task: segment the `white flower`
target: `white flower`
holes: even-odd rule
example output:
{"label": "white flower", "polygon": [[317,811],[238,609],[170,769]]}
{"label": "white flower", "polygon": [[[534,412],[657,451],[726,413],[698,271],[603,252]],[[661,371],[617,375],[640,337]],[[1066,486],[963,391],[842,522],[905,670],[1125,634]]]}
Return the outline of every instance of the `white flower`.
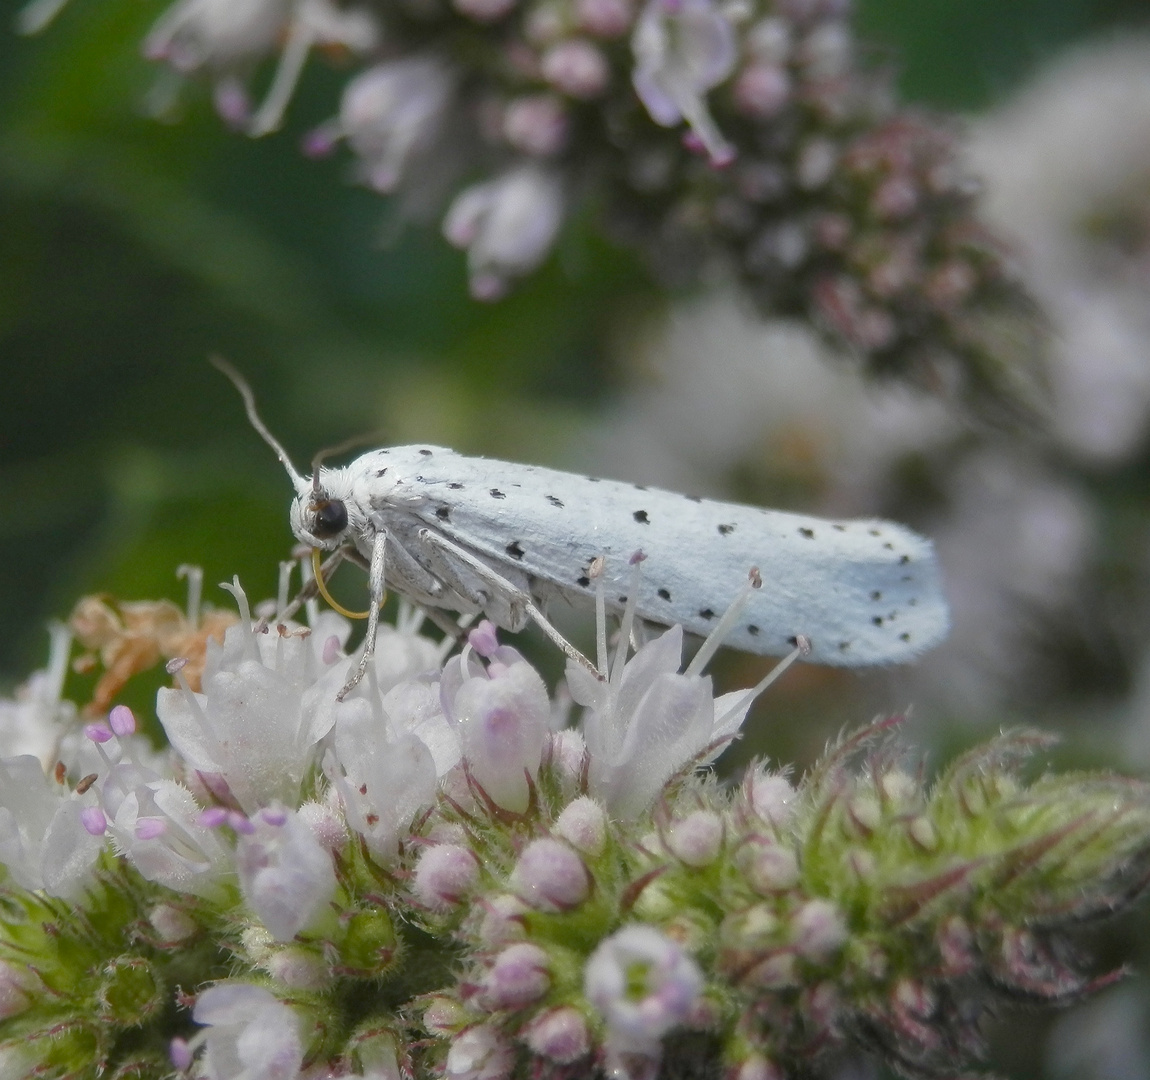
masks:
{"label": "white flower", "polygon": [[331,853],[320,844],[303,818],[297,812],[278,809],[264,809],[251,820],[252,832],[241,832],[237,838],[236,861],[241,886],[246,900],[276,941],[288,941],[305,928],[325,909],[335,890],[336,882]]}
{"label": "white flower", "polygon": [[651,926],[630,925],[603,940],[589,958],[584,971],[584,994],[605,1018],[612,1049],[656,1056],[660,1039],[689,1015],[703,987],[703,976],[695,961],[672,940]]}
{"label": "white flower", "polygon": [[374,714],[369,703],[361,699],[346,702],[336,728],[334,756],[325,761],[325,770],[340,795],[348,825],[363,837],[372,853],[386,861],[396,856],[401,835],[418,812],[434,802],[437,789],[437,776],[435,760],[429,748],[413,733],[392,733],[383,716]]}
{"label": "white flower", "polygon": [[708,111],[705,99],[706,93],[725,80],[733,70],[737,55],[734,30],[725,15],[709,0],[649,0],[636,23],[631,42],[636,64],[632,78],[636,92],[653,120],[664,127],[671,127],[685,120],[715,164],[730,162],[735,149],[725,140]]}
{"label": "white flower", "polygon": [[193,1012],[193,1020],[208,1027],[192,1043],[204,1046],[199,1073],[208,1080],[296,1080],[303,1058],[298,1021],[292,1010],[265,988],[249,984],[227,982],[209,988],[198,995]]}
{"label": "white flower", "polygon": [[0,757],[12,757],[31,754],[37,757],[45,769],[50,768],[56,757],[60,741],[76,713],[75,705],[61,698],[72,638],[69,629],[64,624],[54,623],[50,626],[50,649],[48,667],[44,670],[35,672],[17,692],[15,700],[0,700]]}
{"label": "white flower", "polygon": [[496,299],[505,293],[509,278],[525,274],[540,264],[552,246],[564,213],[564,197],[559,174],[535,165],[517,165],[488,182],[471,186],[458,195],[449,208],[443,227],[444,236],[456,247],[467,249],[472,294],[479,299]]}
{"label": "white flower", "polygon": [[113,766],[99,787],[102,806],[108,820],[108,830],[120,851],[146,879],[166,886],[178,892],[210,897],[220,895],[221,880],[233,872],[232,854],[216,832],[199,822],[202,809],[188,790],[180,784],[156,775],[149,770],[130,763]]}
{"label": "white flower", "polygon": [[[313,45],[336,45],[361,53],[373,48],[379,33],[373,17],[363,10],[344,10],[325,0],[178,0],[154,25],[144,42],[145,54],[154,59],[163,59],[185,74],[207,67],[217,74],[217,102],[224,118],[241,125],[247,123],[251,134],[261,135],[277,129]],[[280,61],[264,102],[248,123],[246,93],[234,73],[250,66],[282,43]]]}
{"label": "white flower", "polygon": [[303,778],[314,764],[317,745],[334,723],[336,694],[345,677],[350,660],[326,666],[318,655],[320,635],[301,629],[254,633],[245,596],[236,584],[234,589],[241,608],[242,621],[226,631],[223,647],[209,642],[201,693],[193,693],[184,683],[180,689],[160,689],[157,699],[157,713],[171,743],[191,769],[221,776],[240,805],[249,814],[276,801],[297,806]]}
{"label": "white flower", "polygon": [[104,846],[104,841],[85,827],[82,813],[96,803],[94,793],[78,796],[46,777],[38,759],[29,754],[0,760],[0,860],[7,868],[12,880],[25,889],[45,891],[51,895],[70,900],[78,899],[91,879],[94,864]]}
{"label": "white flower", "polygon": [[492,1025],[479,1025],[470,1028],[454,1038],[446,1060],[445,1073],[448,1080],[501,1080],[510,1075],[515,1063],[515,1054],[510,1042]]}
{"label": "white flower", "polygon": [[514,649],[498,647],[487,667],[469,663],[467,655],[446,665],[441,682],[441,697],[450,718],[457,724],[462,753],[476,782],[497,805],[516,812],[526,811],[530,798],[529,781],[536,777],[549,734],[551,707],[545,683]]}
{"label": "white flower", "polygon": [[449,66],[439,57],[417,56],[376,64],[350,80],[344,90],[338,119],[315,132],[309,144],[314,151],[326,151],[336,138],[344,137],[360,160],[363,180],[380,193],[392,193],[402,181],[412,159],[430,148],[437,139],[454,92],[456,80]]}
{"label": "white flower", "polygon": [[680,673],[683,630],[677,625],[647,644],[607,680],[601,681],[578,665],[569,662],[566,676],[573,698],[587,709],[581,722],[590,760],[588,793],[603,803],[613,818],[633,820],[652,803],[667,781],[687,764],[726,745],[738,730],[754,697],[754,691],[744,690],[714,698],[710,677]]}

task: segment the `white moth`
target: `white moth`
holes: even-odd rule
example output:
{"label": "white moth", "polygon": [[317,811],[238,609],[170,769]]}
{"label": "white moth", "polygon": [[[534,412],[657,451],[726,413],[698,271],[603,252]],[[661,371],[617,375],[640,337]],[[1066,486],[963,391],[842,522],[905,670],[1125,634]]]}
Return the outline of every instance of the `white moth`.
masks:
{"label": "white moth", "polygon": [[[368,568],[372,601],[363,661],[341,696],[358,682],[372,653],[378,609],[386,586],[424,608],[483,614],[498,626],[515,632],[534,620],[571,655],[587,663],[550,624],[544,613],[553,601],[592,604],[602,586],[608,611],[625,608],[635,578],[639,579],[633,612],[643,620],[708,635],[757,566],[763,585],[749,594],[723,644],[762,655],[786,655],[801,641],[811,661],[838,666],[886,665],[906,661],[938,643],[947,633],[949,618],[931,542],[901,526],[881,520],[830,520],[705,499],[546,468],[462,455],[441,447],[421,444],[369,451],[344,468],[315,466],[313,477],[302,476],[256,415],[250,391],[236,373],[219,364],[238,383],[253,424],[282,460],[297,491],[290,512],[291,530],[304,545],[330,552],[341,551]],[[631,573],[631,556],[640,549],[646,557],[640,575]]]}

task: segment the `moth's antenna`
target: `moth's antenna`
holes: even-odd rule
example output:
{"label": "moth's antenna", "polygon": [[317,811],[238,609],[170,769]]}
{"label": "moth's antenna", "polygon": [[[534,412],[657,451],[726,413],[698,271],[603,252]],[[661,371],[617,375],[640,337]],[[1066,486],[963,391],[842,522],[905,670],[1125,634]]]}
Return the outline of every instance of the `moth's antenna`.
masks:
{"label": "moth's antenna", "polygon": [[306,485],[306,481],[295,468],[287,452],[266,426],[258,414],[252,389],[245,379],[228,361],[217,355],[213,355],[208,358],[210,363],[224,374],[235,386],[241,395],[249,421],[256,431],[273,450],[287,471],[297,491],[301,491]]}
{"label": "moth's antenna", "polygon": [[333,447],[325,448],[317,452],[312,461],[313,475],[313,483],[317,483],[323,461],[327,459],[344,453],[359,446],[378,444],[381,437],[379,432],[372,432],[352,437]]}

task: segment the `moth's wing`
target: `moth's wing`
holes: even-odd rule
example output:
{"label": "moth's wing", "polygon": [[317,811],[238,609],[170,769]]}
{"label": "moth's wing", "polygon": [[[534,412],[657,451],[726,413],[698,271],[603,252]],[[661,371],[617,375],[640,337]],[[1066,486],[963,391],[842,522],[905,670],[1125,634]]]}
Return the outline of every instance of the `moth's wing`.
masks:
{"label": "moth's wing", "polygon": [[931,544],[908,529],[883,521],[833,521],[684,496],[676,493],[529,466],[455,455],[428,489],[435,491],[423,513],[426,523],[495,566],[525,572],[540,592],[591,603],[596,591],[587,571],[596,556],[605,558],[604,588],[608,606],[616,611],[626,603],[632,581],[631,556],[643,551],[637,611],[645,619],[705,636],[742,588],[752,567],[758,567],[763,579],[725,643],[742,650],[769,655],[785,655],[799,633],[812,639],[814,661],[841,666],[897,663],[909,659],[938,642],[947,632],[949,617]]}

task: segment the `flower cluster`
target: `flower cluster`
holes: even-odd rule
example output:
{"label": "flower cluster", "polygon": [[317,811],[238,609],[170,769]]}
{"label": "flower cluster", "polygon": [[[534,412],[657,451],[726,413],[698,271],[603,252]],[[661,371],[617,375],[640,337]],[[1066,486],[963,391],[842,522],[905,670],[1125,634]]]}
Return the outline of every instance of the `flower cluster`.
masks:
{"label": "flower cluster", "polygon": [[603,1071],[629,1080],[656,1077],[671,1046],[701,1037],[710,1065],[739,1080],[794,1075],[831,1048],[867,1045],[911,1076],[978,1057],[978,1019],[990,993],[1061,1003],[1098,986],[1069,960],[1064,937],[1069,926],[1126,904],[1143,886],[1150,857],[1150,798],[1139,784],[1094,774],[1021,780],[1019,763],[1045,742],[1033,734],[1006,736],[958,760],[929,788],[905,764],[888,720],[841,744],[799,785],[757,763],[737,787],[725,788],[701,771],[736,736],[759,687],[717,696],[702,666],[718,643],[710,640],[684,669],[681,629],[669,629],[631,651],[634,613],[627,613],[612,657],[599,625],[598,677],[572,664],[566,678],[582,719],[572,728],[533,666],[481,622],[458,651],[421,634],[415,611],[382,628],[365,680],[341,702],[335,697],[356,660],[346,652],[347,623],[312,607],[306,627],[281,618],[282,602],[255,620],[237,582],[238,619],[207,645],[198,690],[190,686],[181,657],[167,662],[176,686],[160,691],[156,710],[171,746],[156,753],[123,704],[83,727],[61,698],[65,635],[56,633],[51,674],[34,679],[22,720],[0,747],[0,1076],[153,1078],[179,1073],[218,1080],[299,1080],[340,1076],[490,1080]]}
{"label": "flower cluster", "polygon": [[[875,372],[908,374],[935,387],[958,385],[966,392],[1014,390],[1038,342],[1037,324],[996,240],[974,217],[974,186],[958,162],[955,135],[936,119],[894,107],[891,75],[863,65],[850,22],[850,0],[403,0],[343,6],[328,0],[179,0],[156,23],[143,45],[147,56],[212,85],[217,110],[230,125],[257,136],[277,129],[312,48],[341,53],[354,67],[335,116],[304,139],[305,152],[318,156],[346,144],[360,180],[380,193],[399,196],[408,214],[440,213],[445,238],[466,252],[473,295],[491,301],[544,261],[578,202],[593,202],[610,234],[641,249],[655,269],[681,282],[718,259],[731,268],[767,311],[804,316]],[[26,30],[41,27],[65,0],[34,0],[22,13]],[[250,87],[273,55],[279,57],[261,103],[252,103]]]}

